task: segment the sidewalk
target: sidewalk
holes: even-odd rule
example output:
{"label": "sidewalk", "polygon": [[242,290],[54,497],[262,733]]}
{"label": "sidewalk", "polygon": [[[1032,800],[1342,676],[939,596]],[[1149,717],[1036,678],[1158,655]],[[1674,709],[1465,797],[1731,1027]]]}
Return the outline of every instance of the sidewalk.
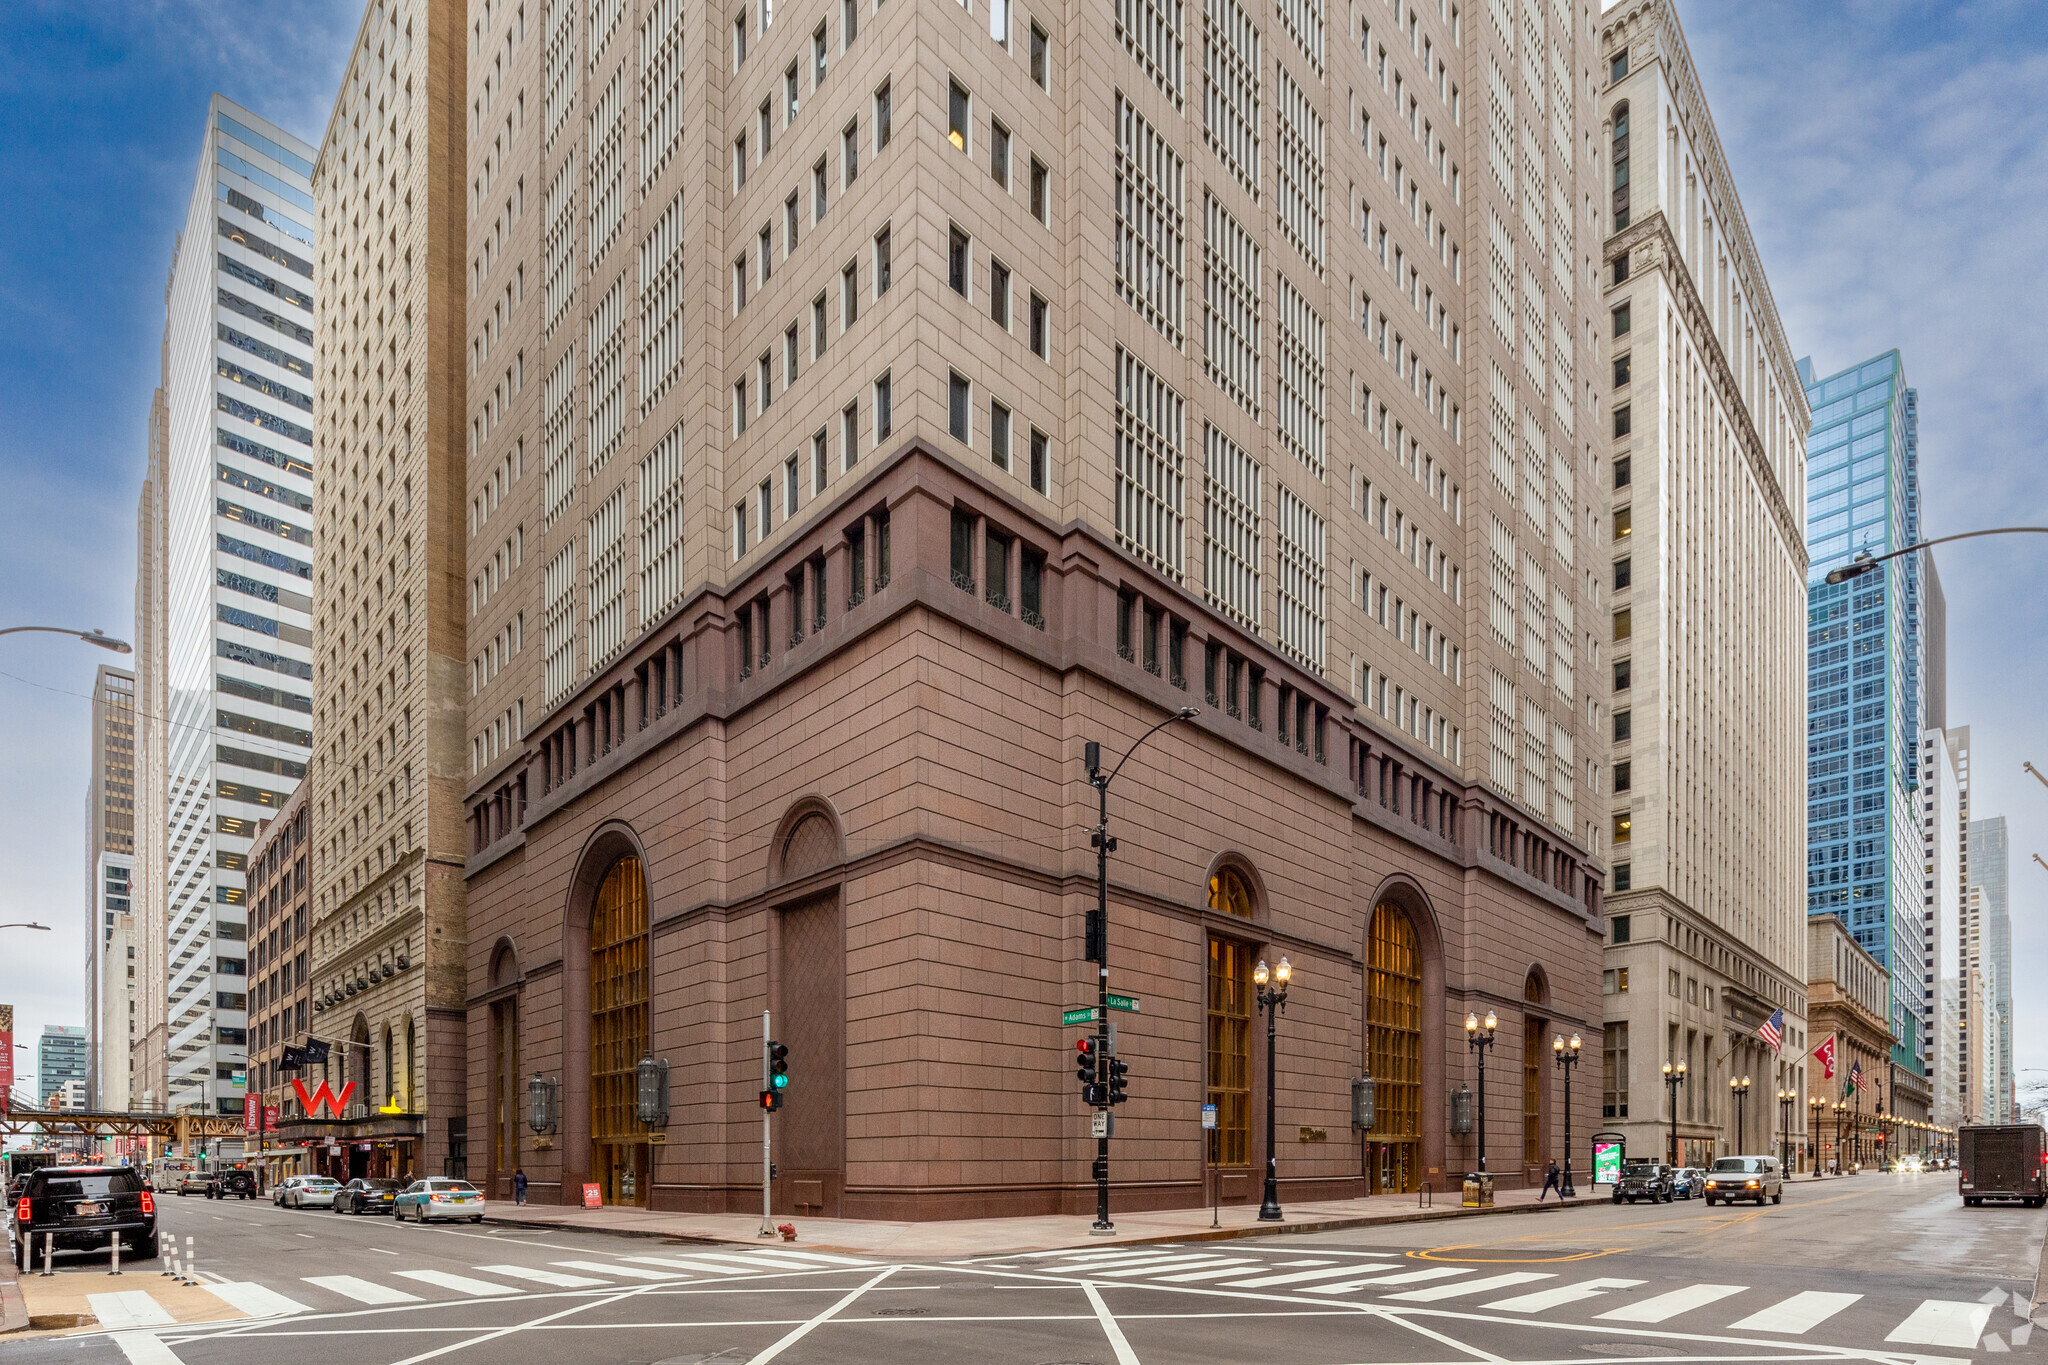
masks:
{"label": "sidewalk", "polygon": [[[1091,1246],[1216,1240],[1539,1211],[1567,1207],[1554,1198],[1538,1204],[1538,1191],[1501,1191],[1493,1208],[1460,1208],[1457,1193],[1435,1199],[1433,1207],[1419,1207],[1416,1195],[1388,1195],[1291,1205],[1280,1222],[1258,1222],[1256,1206],[1242,1205],[1223,1211],[1215,1228],[1210,1208],[1117,1213],[1114,1236],[1092,1236],[1088,1215],[996,1218],[937,1222],[894,1222],[776,1216],[775,1223],[795,1222],[799,1246],[853,1254],[903,1258],[945,1258]],[[493,1201],[487,1221],[498,1225],[595,1231],[627,1236],[674,1238],[700,1242],[765,1246],[758,1215],[654,1212],[635,1208],[516,1205]],[[1571,1206],[1592,1202],[1582,1195]]]}

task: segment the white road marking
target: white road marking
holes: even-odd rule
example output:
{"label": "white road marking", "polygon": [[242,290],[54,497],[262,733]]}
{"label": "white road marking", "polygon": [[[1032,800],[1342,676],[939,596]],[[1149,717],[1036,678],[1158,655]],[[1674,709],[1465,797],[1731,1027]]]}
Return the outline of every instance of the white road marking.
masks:
{"label": "white road marking", "polygon": [[1475,1273],[1472,1268],[1452,1267],[1435,1267],[1427,1269],[1410,1271],[1382,1277],[1372,1282],[1377,1286],[1396,1284],[1418,1283]]}
{"label": "white road marking", "polygon": [[748,1272],[732,1266],[717,1264],[709,1261],[693,1260],[675,1257],[647,1256],[630,1256],[620,1258],[625,1262],[663,1267],[669,1269],[694,1273],[724,1275],[744,1275]]}
{"label": "white road marking", "polygon": [[1468,1269],[1453,1267],[1438,1267],[1388,1276],[1372,1274],[1378,1271],[1391,1270],[1394,1266],[1362,1266],[1353,1268],[1355,1273],[1363,1272],[1363,1276],[1335,1284],[1304,1286],[1301,1292],[1315,1294],[1339,1294],[1391,1284],[1408,1284],[1448,1278],[1473,1273]]}
{"label": "white road marking", "polygon": [[1862,1294],[1816,1291],[1804,1291],[1731,1324],[1730,1330],[1760,1331],[1789,1334],[1803,1334],[1861,1299]]}
{"label": "white road marking", "polygon": [[1888,1342],[1967,1348],[1976,1347],[1990,1317],[1991,1304],[1930,1300],[1924,1302],[1884,1339]]}
{"label": "white road marking", "polygon": [[1233,1280],[1220,1287],[1231,1289],[1250,1289],[1358,1276],[1359,1266],[1343,1265],[1324,1269],[1258,1276],[1248,1279]]}
{"label": "white road marking", "polygon": [[1536,1312],[1598,1296],[1611,1289],[1636,1287],[1644,1282],[1636,1279],[1598,1278],[1483,1305],[1489,1310],[1520,1312]]}
{"label": "white road marking", "polygon": [[1328,1259],[1309,1259],[1307,1260],[1292,1260],[1275,1263],[1277,1268],[1305,1267],[1322,1266],[1332,1264]]}
{"label": "white road marking", "polygon": [[790,1260],[858,1268],[873,1268],[874,1261],[829,1254],[776,1248],[772,1249],[757,1249],[739,1254],[755,1259],[770,1260]]}
{"label": "white road marking", "polygon": [[396,1256],[400,1254],[398,1252],[376,1247],[369,1247],[368,1250],[382,1254]]}
{"label": "white road marking", "polygon": [[361,1303],[372,1304],[384,1304],[420,1301],[419,1297],[393,1288],[348,1275],[302,1277],[305,1282]]}
{"label": "white road marking", "polygon": [[1177,1259],[1187,1253],[1176,1251],[1153,1251],[1119,1250],[1080,1256],[1045,1269],[1050,1273],[1082,1273],[1091,1269],[1117,1265],[1137,1265],[1143,1263],[1154,1263]]}
{"label": "white road marking", "polygon": [[582,1288],[600,1286],[610,1282],[602,1279],[564,1274],[552,1271],[512,1265],[486,1265],[475,1267],[479,1272],[492,1273],[562,1288]]}
{"label": "white road marking", "polygon": [[1138,1358],[1132,1349],[1120,1326],[1107,1308],[1094,1283],[1084,1283],[1083,1287],[1109,1342],[1119,1365],[1140,1365]]}
{"label": "white road marking", "polygon": [[1462,1281],[1388,1295],[1389,1301],[1422,1302],[1433,1302],[1456,1297],[1487,1292],[1556,1277],[1553,1273],[1537,1272],[1511,1272],[1488,1277],[1477,1281]]}
{"label": "white road marking", "polygon": [[571,1270],[580,1270],[604,1275],[643,1280],[675,1280],[684,1272],[676,1270],[649,1270],[627,1265],[592,1261],[569,1260],[550,1263],[556,1266]]}
{"label": "white road marking", "polygon": [[1978,1302],[1988,1304],[1995,1307],[2002,1305],[2005,1301],[2007,1291],[1998,1289],[1991,1289],[1981,1296]]}
{"label": "white road marking", "polygon": [[147,1292],[138,1290],[91,1294],[86,1295],[90,1309],[103,1328],[116,1329],[172,1324],[176,1319]]}
{"label": "white road marking", "polygon": [[183,1365],[178,1356],[155,1333],[139,1332],[120,1332],[113,1334],[112,1339],[131,1365]]}
{"label": "white road marking", "polygon": [[319,1240],[312,1235],[300,1232],[293,1234],[311,1240]]}
{"label": "white road marking", "polygon": [[[1123,1278],[1149,1276],[1168,1270],[1190,1270],[1200,1267],[1212,1268],[1229,1263],[1242,1267],[1257,1264],[1243,1259],[1220,1256],[1213,1254],[1191,1255],[1138,1266],[1105,1270],[1099,1269],[1089,1271],[1090,1276]],[[1238,1273],[1247,1273],[1241,1268]]]}
{"label": "white road marking", "polygon": [[1254,1259],[1234,1258],[1219,1263],[1214,1267],[1157,1277],[1159,1282],[1168,1284],[1191,1283],[1247,1273],[1248,1268],[1258,1264]]}
{"label": "white road marking", "polygon": [[747,1365],[766,1365],[815,1329],[854,1302],[868,1290],[890,1276],[898,1267],[888,1266],[861,1285],[844,1295],[823,1311],[796,1327],[751,1359]]}
{"label": "white road marking", "polygon": [[399,1276],[478,1297],[507,1295],[520,1292],[517,1288],[436,1270],[401,1270],[392,1272]]}
{"label": "white road marking", "polygon": [[312,1311],[308,1305],[289,1298],[265,1286],[250,1282],[229,1282],[201,1286],[217,1297],[252,1317],[265,1317],[287,1315]]}
{"label": "white road marking", "polygon": [[2009,1335],[2013,1346],[2026,1346],[2029,1342],[2033,1324],[2030,1321],[2012,1329]]}
{"label": "white road marking", "polygon": [[1596,1315],[1596,1319],[1626,1322],[1661,1323],[1681,1314],[1745,1291],[1749,1286],[1701,1283],[1656,1296]]}

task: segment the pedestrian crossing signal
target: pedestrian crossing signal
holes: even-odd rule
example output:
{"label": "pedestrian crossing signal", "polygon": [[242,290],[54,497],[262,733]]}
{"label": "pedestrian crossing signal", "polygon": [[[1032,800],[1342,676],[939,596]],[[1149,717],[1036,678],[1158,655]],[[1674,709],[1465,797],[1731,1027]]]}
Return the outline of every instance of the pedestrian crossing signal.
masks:
{"label": "pedestrian crossing signal", "polygon": [[782,1107],[783,1097],[779,1091],[771,1088],[760,1091],[760,1104],[764,1111],[770,1113],[777,1112]]}

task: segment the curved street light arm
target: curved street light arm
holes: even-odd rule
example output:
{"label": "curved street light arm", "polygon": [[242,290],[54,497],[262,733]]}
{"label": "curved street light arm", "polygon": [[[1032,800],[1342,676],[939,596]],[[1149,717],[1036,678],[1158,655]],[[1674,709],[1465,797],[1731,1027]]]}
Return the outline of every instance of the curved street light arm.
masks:
{"label": "curved street light arm", "polygon": [[1124,765],[1129,759],[1151,736],[1167,726],[1178,721],[1192,719],[1200,714],[1199,708],[1183,707],[1149,729],[1126,753],[1107,777],[1101,779],[1101,785],[1105,788],[1111,783]]}
{"label": "curved street light arm", "polygon": [[1919,542],[1882,555],[1874,556],[1861,552],[1848,564],[1829,572],[1825,580],[1828,584],[1838,584],[1860,576],[1886,561],[1939,545],[1971,538],[2016,533],[2037,533],[2048,534],[2048,527],[2021,526],[1988,529],[1956,534]]}
{"label": "curved street light arm", "polygon": [[33,930],[50,931],[52,926],[34,922],[16,922],[18,923],[0,924],[0,929],[17,928],[24,928]]}
{"label": "curved street light arm", "polygon": [[27,632],[47,632],[73,636],[85,642],[122,654],[130,654],[134,651],[129,643],[106,635],[102,630],[83,631],[67,628],[40,626],[18,626],[0,629],[0,635]]}

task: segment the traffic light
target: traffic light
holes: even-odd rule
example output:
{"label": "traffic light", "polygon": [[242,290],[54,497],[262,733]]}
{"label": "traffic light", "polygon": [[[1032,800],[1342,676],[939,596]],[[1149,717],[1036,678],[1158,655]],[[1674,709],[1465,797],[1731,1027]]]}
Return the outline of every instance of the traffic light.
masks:
{"label": "traffic light", "polygon": [[768,1075],[769,1086],[779,1094],[787,1089],[790,1081],[787,1059],[789,1050],[787,1046],[772,1040],[768,1045]]}
{"label": "traffic light", "polygon": [[1077,1054],[1075,1076],[1082,1084],[1082,1095],[1085,1103],[1091,1106],[1100,1106],[1104,1101],[1105,1087],[1099,1083],[1101,1049],[1097,1037],[1082,1037],[1076,1041]]}
{"label": "traffic light", "polygon": [[762,1090],[759,1099],[760,1105],[766,1113],[776,1113],[782,1106],[783,1095],[778,1091],[771,1088]]}
{"label": "traffic light", "polygon": [[1107,1103],[1113,1106],[1123,1103],[1128,1099],[1127,1086],[1128,1063],[1117,1057],[1110,1057],[1108,1061],[1108,1086]]}

